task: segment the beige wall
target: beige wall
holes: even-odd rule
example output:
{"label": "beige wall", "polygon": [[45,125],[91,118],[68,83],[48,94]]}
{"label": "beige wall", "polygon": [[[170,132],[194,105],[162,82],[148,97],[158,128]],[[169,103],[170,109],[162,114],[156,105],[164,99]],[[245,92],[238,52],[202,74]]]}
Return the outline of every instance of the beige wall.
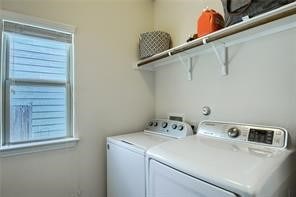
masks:
{"label": "beige wall", "polygon": [[[204,119],[208,119],[226,121],[232,121],[280,126],[287,128],[291,135],[295,144],[296,140],[296,66],[296,58],[295,54],[296,48],[296,43],[295,30],[288,31],[269,36],[246,43],[234,46],[229,49],[229,75],[225,77],[221,76],[221,70],[214,52],[200,56],[194,60],[195,64],[193,72],[193,81],[187,81],[186,68],[179,62],[161,68],[156,74],[155,79],[156,95],[155,99],[156,117],[167,117],[168,112],[184,113],[187,120],[197,123]],[[177,44],[184,42],[186,35],[192,31],[195,27],[196,16],[201,10],[203,6],[199,6],[195,3],[187,1],[183,2],[177,1],[156,0],[154,13],[155,19],[155,25],[157,29],[162,29],[172,32],[174,38]],[[201,108],[206,105],[212,107],[212,115],[204,118],[201,114]],[[213,5],[209,8],[218,8],[222,5],[219,0],[208,0],[207,3]],[[167,10],[163,13],[164,8]]]}
{"label": "beige wall", "polygon": [[207,7],[214,9],[223,15],[223,8],[220,0],[155,0],[154,5],[154,28],[157,30],[162,30],[170,33],[172,37],[173,43],[174,46],[182,44],[188,39],[190,35],[196,34],[196,28],[197,20],[202,10]]}
{"label": "beige wall", "polygon": [[80,0],[71,1],[67,0],[46,0],[42,1],[32,0],[3,0],[3,9],[73,25],[77,27],[76,42],[76,73],[77,77],[76,82],[77,129],[81,140],[78,146],[71,150],[58,150],[6,158],[1,158],[2,168],[2,192],[1,197],[78,197],[74,193],[80,190],[83,197],[106,197],[105,136],[143,129],[143,123],[154,116],[154,78],[152,73],[135,71],[131,68],[137,59],[137,40],[140,32],[152,30],[152,5],[150,1],[143,0],[139,1],[125,0],[118,1]]}

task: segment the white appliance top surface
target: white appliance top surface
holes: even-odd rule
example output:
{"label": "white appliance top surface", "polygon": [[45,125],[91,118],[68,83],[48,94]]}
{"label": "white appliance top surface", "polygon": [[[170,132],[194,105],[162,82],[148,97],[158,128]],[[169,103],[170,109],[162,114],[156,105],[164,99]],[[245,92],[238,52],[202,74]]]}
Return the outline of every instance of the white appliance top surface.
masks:
{"label": "white appliance top surface", "polygon": [[203,136],[198,135],[194,135],[176,141],[164,143],[150,149],[147,153],[149,157],[181,171],[185,173],[231,191],[237,192],[238,194],[242,191],[249,194],[253,194],[262,188],[264,183],[268,181],[270,182],[270,190],[272,190],[275,182],[280,181],[280,176],[288,176],[287,167],[287,161],[292,152],[286,149],[275,149],[268,147],[259,147],[255,145],[237,142],[227,142],[222,139],[218,140]]}
{"label": "white appliance top surface", "polygon": [[193,133],[191,126],[185,122],[181,122],[172,120],[160,119],[155,119],[146,123],[145,130],[141,132],[127,134],[123,135],[108,137],[107,141],[130,148],[143,154],[145,152],[151,147],[167,141],[177,139],[183,138],[189,135],[192,135]]}
{"label": "white appliance top surface", "polygon": [[155,134],[148,133],[144,131],[140,132],[139,132],[121,135],[117,136],[109,137],[106,139],[110,142],[117,143],[126,143],[137,147],[145,151],[154,146],[167,141],[169,140],[173,140],[176,138],[168,137],[164,136]]}

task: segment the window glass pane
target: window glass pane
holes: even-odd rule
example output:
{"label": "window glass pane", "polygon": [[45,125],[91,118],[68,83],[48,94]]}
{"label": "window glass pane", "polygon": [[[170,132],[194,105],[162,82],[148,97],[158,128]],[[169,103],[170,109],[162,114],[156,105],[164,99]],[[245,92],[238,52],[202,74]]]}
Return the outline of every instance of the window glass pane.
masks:
{"label": "window glass pane", "polygon": [[10,139],[10,143],[16,143],[30,141],[67,137],[67,110],[66,87],[54,86],[11,85],[10,88]]}
{"label": "window glass pane", "polygon": [[70,44],[52,40],[33,37],[20,35],[12,33],[5,33],[8,35],[9,57],[9,78],[11,79],[52,80],[65,81],[67,80],[67,76],[69,61],[69,56]]}

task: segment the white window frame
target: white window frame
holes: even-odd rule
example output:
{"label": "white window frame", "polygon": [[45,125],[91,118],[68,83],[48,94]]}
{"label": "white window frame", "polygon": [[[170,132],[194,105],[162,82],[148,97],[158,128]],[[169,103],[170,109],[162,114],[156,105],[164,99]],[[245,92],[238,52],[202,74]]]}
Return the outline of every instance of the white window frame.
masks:
{"label": "white window frame", "polygon": [[4,56],[5,52],[5,44],[2,44],[4,37],[1,27],[0,28],[0,35],[1,57],[5,58],[1,59],[1,73],[0,80],[1,78],[0,95],[0,111],[1,109],[0,118],[1,131],[0,142],[0,156],[10,156],[22,154],[51,150],[73,147],[78,143],[79,139],[76,129],[75,122],[75,93],[75,70],[74,51],[75,41],[74,37],[75,31],[75,27],[46,20],[39,18],[24,15],[6,11],[0,10],[0,21],[5,20],[29,25],[56,31],[72,34],[72,42],[70,55],[70,59],[68,67],[68,75],[69,79],[67,82],[70,84],[66,84],[68,110],[71,110],[66,114],[70,114],[69,120],[67,123],[68,132],[69,137],[61,139],[53,140],[48,140],[37,142],[27,143],[21,144],[3,145],[4,140],[6,131],[4,125],[10,125],[5,121],[5,117],[9,114],[4,114],[5,107],[9,107],[7,103],[3,100],[4,96],[3,94],[6,94],[6,101],[9,94],[3,90],[7,77],[5,76],[8,72],[4,69],[7,69],[6,65],[6,59]]}

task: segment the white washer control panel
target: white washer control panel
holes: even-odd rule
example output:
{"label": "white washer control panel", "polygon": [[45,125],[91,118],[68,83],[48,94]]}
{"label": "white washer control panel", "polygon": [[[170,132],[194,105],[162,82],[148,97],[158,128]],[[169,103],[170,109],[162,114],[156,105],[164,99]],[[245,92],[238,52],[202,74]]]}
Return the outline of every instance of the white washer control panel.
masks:
{"label": "white washer control panel", "polygon": [[176,138],[181,138],[194,134],[190,125],[184,122],[175,121],[171,120],[163,119],[156,119],[151,121],[146,124],[145,132],[146,132],[163,135]]}
{"label": "white washer control panel", "polygon": [[220,138],[232,140],[236,141],[240,141],[268,146],[282,148],[286,148],[288,135],[286,130],[282,128],[265,126],[251,125],[247,124],[235,123],[217,122],[213,121],[204,121],[199,124],[198,130],[198,134],[203,135]]}

